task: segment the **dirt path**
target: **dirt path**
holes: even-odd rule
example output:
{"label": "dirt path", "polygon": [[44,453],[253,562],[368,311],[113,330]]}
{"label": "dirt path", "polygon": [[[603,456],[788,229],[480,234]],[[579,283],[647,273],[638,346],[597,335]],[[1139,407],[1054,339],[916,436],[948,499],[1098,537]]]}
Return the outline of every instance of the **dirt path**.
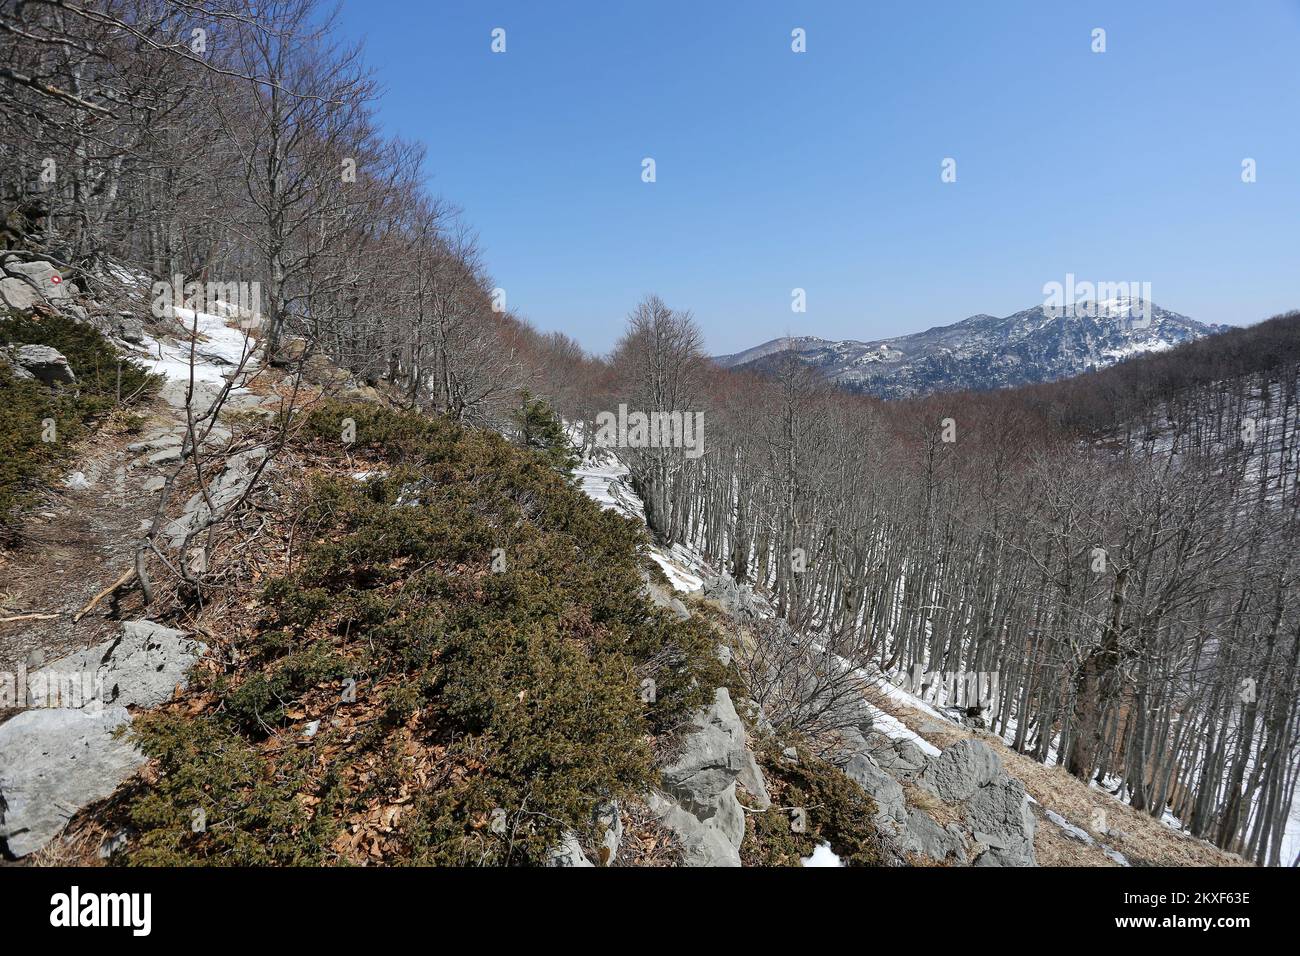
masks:
{"label": "dirt path", "polygon": [[[122,593],[123,607],[117,608],[108,597],[76,624],[72,617],[132,565],[136,548],[158,503],[158,485],[165,465],[147,462],[158,451],[135,448],[147,437],[172,431],[178,423],[167,404],[156,400],[136,413],[147,419],[140,434],[128,434],[119,426],[107,424],[84,441],[50,487],[43,489],[38,500],[26,509],[20,526],[21,546],[0,556],[0,618],[28,614],[57,614],[53,619],[31,619],[0,623],[0,670],[12,670],[20,663],[47,662],[105,640],[117,628],[109,616],[116,610],[126,614],[139,600],[138,592]],[[68,476],[79,474],[85,478],[71,486],[64,484]]]}

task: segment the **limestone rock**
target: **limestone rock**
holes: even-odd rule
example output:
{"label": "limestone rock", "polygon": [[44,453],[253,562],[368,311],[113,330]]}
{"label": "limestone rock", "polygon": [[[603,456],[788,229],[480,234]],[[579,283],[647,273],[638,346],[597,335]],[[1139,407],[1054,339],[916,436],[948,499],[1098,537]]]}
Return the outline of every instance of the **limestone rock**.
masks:
{"label": "limestone rock", "polygon": [[29,284],[18,278],[12,277],[0,278],[0,301],[11,309],[21,314],[29,314],[43,301],[41,297]]}
{"label": "limestone rock", "polygon": [[868,753],[860,753],[852,758],[845,768],[845,773],[873,798],[878,807],[877,822],[890,823],[900,828],[906,824],[908,816],[904,792],[899,782],[885,772]]}
{"label": "limestone rock", "polygon": [[48,300],[53,301],[70,298],[70,283],[64,281],[62,274],[50,263],[40,260],[25,262],[11,261],[6,262],[4,269],[11,276],[24,280],[33,288]]}
{"label": "limestone rock", "polygon": [[22,712],[0,726],[0,839],[10,854],[18,858],[45,847],[80,808],[109,796],[121,782],[131,775],[147,760],[127,738],[114,736],[114,731],[131,721],[125,707],[115,706],[101,709],[35,709]]}
{"label": "limestone rock", "polygon": [[739,867],[741,863],[738,850],[720,829],[701,821],[673,800],[663,795],[651,793],[647,798],[647,804],[665,826],[674,834],[682,848],[682,865],[689,867]]}
{"label": "limestone rock", "polygon": [[917,777],[918,784],[932,792],[945,802],[954,804],[961,803],[975,794],[976,790],[994,781],[1002,771],[1000,762],[995,753],[983,742],[967,738],[945,749],[940,756],[930,761],[924,772]]}
{"label": "limestone rock", "polygon": [[37,345],[21,345],[12,350],[11,355],[14,363],[24,368],[44,384],[49,385],[75,383],[76,379],[65,356],[52,347]]}
{"label": "limestone rock", "polygon": [[[190,639],[185,633],[145,620],[126,622],[120,637],[63,658],[29,676],[28,704],[33,707],[103,705],[149,708],[171,699],[176,687],[186,687],[188,671],[207,649],[204,643]],[[74,683],[92,690],[83,703],[69,704],[69,696],[63,692]]]}

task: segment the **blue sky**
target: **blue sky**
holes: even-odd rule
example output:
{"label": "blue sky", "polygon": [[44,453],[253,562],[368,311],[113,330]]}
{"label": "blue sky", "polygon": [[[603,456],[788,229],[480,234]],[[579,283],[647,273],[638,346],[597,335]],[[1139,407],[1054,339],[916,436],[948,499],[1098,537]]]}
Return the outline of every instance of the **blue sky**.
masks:
{"label": "blue sky", "polygon": [[[426,143],[431,190],[459,205],[480,237],[489,270],[513,309],[544,330],[563,330],[597,353],[614,344],[628,310],[648,291],[695,313],[713,353],[735,351],[787,333],[868,340],[950,323],[979,312],[1004,315],[1043,301],[1042,286],[1074,272],[1079,280],[1150,282],[1154,302],[1204,321],[1245,324],[1300,305],[1300,0],[1089,2],[668,1],[542,2],[343,0],[342,28],[366,42],[367,58],[386,90],[379,114],[389,132]],[[791,29],[806,29],[807,53],[791,52]],[[791,312],[791,289],[806,289],[807,313]],[[491,53],[491,30],[506,30],[506,53]],[[955,158],[957,182],[941,183],[941,162]],[[1242,159],[1256,160],[1257,182],[1241,182]],[[644,157],[655,158],[657,182],[641,182]],[[1092,53],[1092,30],[1106,29],[1106,53]]]}

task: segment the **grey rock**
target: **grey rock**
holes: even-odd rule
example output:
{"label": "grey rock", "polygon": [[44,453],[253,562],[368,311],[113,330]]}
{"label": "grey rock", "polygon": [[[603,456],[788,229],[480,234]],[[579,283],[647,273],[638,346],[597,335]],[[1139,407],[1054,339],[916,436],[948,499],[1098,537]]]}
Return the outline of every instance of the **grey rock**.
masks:
{"label": "grey rock", "polygon": [[164,447],[164,448],[148,456],[147,463],[151,465],[161,465],[179,461],[182,457],[182,448],[178,445]]}
{"label": "grey rock", "polygon": [[120,338],[128,343],[137,344],[143,343],[145,339],[144,327],[142,322],[128,315],[120,316],[117,321],[117,328]]}
{"label": "grey rock", "polygon": [[29,285],[50,301],[70,298],[70,283],[64,281],[62,275],[48,262],[36,260],[23,263],[11,261],[5,263],[5,271],[11,275],[26,281]]}
{"label": "grey rock", "polygon": [[160,492],[166,484],[166,479],[160,475],[155,475],[143,482],[141,486],[142,491],[149,493],[153,493]]}
{"label": "grey rock", "polygon": [[[107,705],[149,708],[171,699],[177,686],[187,687],[188,672],[207,649],[206,644],[189,638],[186,633],[144,620],[124,623],[121,637],[64,657],[29,676],[28,704],[33,707]],[[84,700],[80,703],[71,703],[76,695]]]}
{"label": "grey rock", "polygon": [[607,801],[597,805],[594,815],[600,837],[599,850],[602,865],[608,866],[616,860],[622,842],[624,830],[618,801]]}
{"label": "grey rock", "polygon": [[902,781],[912,781],[924,771],[928,763],[927,755],[910,739],[892,739],[882,734],[874,733],[866,735],[868,751],[881,768],[896,779]]}
{"label": "grey rock", "polygon": [[549,850],[544,864],[549,867],[594,867],[583,852],[576,835],[570,831],[565,831],[561,838],[560,843]]}
{"label": "grey rock", "polygon": [[736,795],[736,785],[733,784],[716,799],[714,812],[707,818],[701,818],[696,814],[703,823],[710,824],[724,836],[737,851],[742,844],[745,832],[744,810]]}
{"label": "grey rock", "polygon": [[662,771],[665,789],[688,809],[711,815],[716,808],[716,800],[733,785],[745,762],[745,733],[743,725],[733,706],[727,688],[717,688],[713,705],[693,715],[692,730],[684,737],[681,754]]}
{"label": "grey rock", "polygon": [[35,380],[35,376],[25,368],[16,364],[11,356],[5,350],[0,350],[0,369],[7,370],[12,377],[17,380]]}
{"label": "grey rock", "polygon": [[76,379],[64,356],[52,347],[37,345],[20,345],[11,354],[14,362],[28,371],[43,383],[49,385],[74,383]]}
{"label": "grey rock", "polygon": [[6,277],[0,280],[0,301],[14,311],[24,315],[32,312],[43,301],[40,295],[29,284],[18,278],[12,277]]}
{"label": "grey rock", "polygon": [[916,778],[919,785],[929,790],[945,802],[955,804],[960,803],[971,797],[978,789],[992,782],[1002,773],[1001,765],[995,753],[984,742],[967,738],[949,747],[927,765],[924,772]]}
{"label": "grey rock", "polygon": [[963,820],[970,826],[978,841],[989,848],[974,861],[981,866],[1036,866],[1034,843],[1035,819],[1021,782],[1001,772],[992,782],[979,788],[963,806]]}
{"label": "grey rock", "polygon": [[868,753],[859,753],[851,759],[845,767],[844,772],[872,797],[878,807],[876,821],[900,827],[906,824],[908,816],[905,796],[900,784],[880,767]]}
{"label": "grey rock", "polygon": [[657,607],[672,611],[680,621],[689,619],[690,613],[683,603],[668,590],[649,579],[648,573],[642,572],[643,579],[642,594],[647,597]]}
{"label": "grey rock", "polygon": [[102,840],[97,852],[98,859],[108,860],[117,852],[126,846],[132,833],[127,828],[122,828]]}
{"label": "grey rock", "polygon": [[746,750],[741,769],[737,777],[737,783],[750,795],[754,809],[761,811],[767,810],[771,805],[771,800],[764,775],[752,751]]}
{"label": "grey rock", "polygon": [[665,794],[654,794],[650,805],[666,826],[673,830],[682,844],[687,865],[739,866],[738,851],[745,834],[744,811],[736,795],[736,784],[743,776],[746,789],[761,803],[771,804],[761,772],[747,747],[744,725],[736,712],[726,688],[716,688],[713,704],[692,716],[691,728],[683,738],[681,752],[662,772]]}
{"label": "grey rock", "polygon": [[647,797],[647,804],[663,825],[673,833],[682,848],[682,865],[689,867],[737,867],[741,865],[738,849],[718,827],[701,821],[675,801],[661,794],[653,793]]}
{"label": "grey rock", "polygon": [[123,706],[91,710],[61,709],[36,709],[22,712],[0,726],[0,843],[15,857],[23,857],[46,846],[80,808],[109,796],[121,782],[134,773],[147,760],[126,737],[114,736],[114,731],[130,722],[130,715]]}
{"label": "grey rock", "polygon": [[961,829],[954,824],[943,827],[922,811],[914,809],[907,814],[905,829],[900,842],[904,851],[939,861],[944,861],[962,865],[968,862],[969,849],[965,835]]}
{"label": "grey rock", "polygon": [[212,522],[214,514],[220,516],[225,509],[246,493],[267,453],[264,447],[258,446],[253,449],[228,457],[222,471],[209,483],[207,499],[200,493],[195,493],[186,504],[181,515],[167,526],[165,533],[172,547],[180,547],[189,535],[205,528]]}

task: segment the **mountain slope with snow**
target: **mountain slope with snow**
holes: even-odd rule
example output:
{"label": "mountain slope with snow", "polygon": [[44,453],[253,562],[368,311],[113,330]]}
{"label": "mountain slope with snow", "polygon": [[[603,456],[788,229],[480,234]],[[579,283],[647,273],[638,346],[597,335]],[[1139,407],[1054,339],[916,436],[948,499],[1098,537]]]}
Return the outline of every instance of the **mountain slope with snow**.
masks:
{"label": "mountain slope with snow", "polygon": [[719,365],[765,373],[772,371],[783,355],[791,353],[846,389],[885,398],[903,398],[938,391],[993,389],[1056,380],[1111,365],[1134,355],[1165,350],[1222,331],[1225,327],[1202,323],[1156,305],[1133,299],[1113,299],[1096,305],[1091,314],[1054,315],[1042,304],[1001,318],[983,314],[914,334],[864,342],[853,340],[834,341],[809,336],[777,339],[744,351],[714,358]]}

